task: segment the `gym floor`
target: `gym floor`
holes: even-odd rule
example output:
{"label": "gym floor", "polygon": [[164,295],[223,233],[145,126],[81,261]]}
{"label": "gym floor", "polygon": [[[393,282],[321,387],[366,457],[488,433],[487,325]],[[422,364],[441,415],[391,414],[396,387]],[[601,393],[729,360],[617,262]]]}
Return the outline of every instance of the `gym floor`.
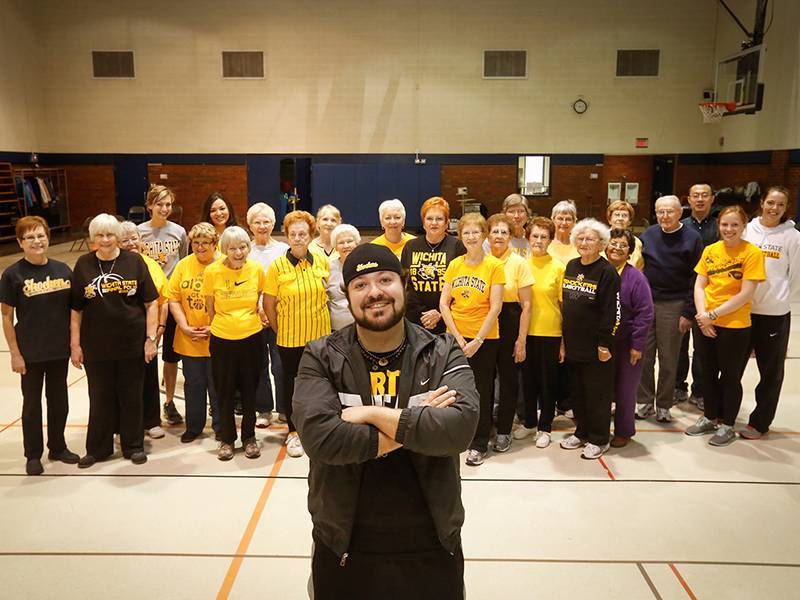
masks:
{"label": "gym floor", "polygon": [[[800,335],[795,328],[791,338],[784,391],[773,431],[763,440],[752,442],[739,439],[727,448],[712,448],[705,438],[689,438],[681,432],[699,416],[695,407],[684,403],[675,408],[675,423],[637,422],[639,429],[633,443],[596,461],[581,460],[577,451],[563,451],[556,443],[571,430],[571,421],[558,417],[552,446],[537,450],[530,439],[515,442],[507,454],[491,455],[481,468],[462,467],[466,521],[463,531],[467,594],[472,599],[506,596],[640,599],[731,598],[790,598],[800,587],[800,376],[793,375],[800,356]],[[183,426],[168,428],[166,439],[145,441],[150,461],[141,467],[121,459],[119,449],[113,459],[86,470],[44,459],[45,475],[33,478],[24,474],[19,377],[10,370],[7,347],[1,342],[0,386],[4,400],[0,405],[0,570],[3,574],[3,598],[249,598],[262,595],[285,600],[305,598],[310,565],[311,523],[306,507],[308,459],[288,459],[281,443],[287,428],[276,425],[257,434],[263,446],[261,459],[247,460],[240,450],[231,462],[218,462],[213,435],[184,446],[179,441]],[[88,406],[85,373],[71,368],[67,442],[71,450],[83,455]],[[752,359],[744,378],[745,397],[739,426],[746,422],[758,376]],[[49,256],[73,264],[79,254],[63,244],[51,248]],[[0,258],[0,269],[19,259],[18,255]]]}

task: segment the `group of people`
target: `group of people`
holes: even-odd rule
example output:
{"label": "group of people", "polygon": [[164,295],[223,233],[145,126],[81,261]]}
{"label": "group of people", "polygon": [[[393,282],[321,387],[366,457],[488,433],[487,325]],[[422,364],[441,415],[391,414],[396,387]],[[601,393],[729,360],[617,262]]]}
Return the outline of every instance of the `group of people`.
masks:
{"label": "group of people", "polygon": [[[457,236],[449,235],[450,207],[442,197],[429,198],[420,208],[424,235],[405,233],[405,208],[399,200],[384,201],[378,209],[383,233],[370,247],[384,247],[396,258],[404,289],[404,318],[435,336],[453,340],[473,373],[479,409],[465,464],[482,465],[490,450],[503,452],[531,435],[538,449],[549,446],[555,413],[571,409],[576,430],[559,442],[562,449],[582,449],[581,457],[595,460],[611,447],[624,447],[634,435],[636,418],[671,422],[674,402],[688,399],[689,335],[693,340],[691,399],[704,413],[685,433],[711,436],[710,443],[721,447],[735,440],[734,424],[742,401],[741,378],[752,350],[762,378],[756,390],[756,407],[740,436],[756,440],[768,431],[778,407],[790,326],[790,302],[798,296],[800,234],[786,217],[790,193],[783,187],[771,187],[763,197],[760,214],[750,221],[742,208],[729,205],[714,215],[712,187],[700,183],[689,190],[690,216],[681,221],[682,203],[676,196],[660,197],[655,206],[656,223],[637,238],[631,231],[635,208],[621,200],[608,205],[607,225],[590,217],[579,221],[573,201],[557,202],[550,217],[532,216],[526,197],[512,193],[490,219],[468,212],[458,221]],[[175,198],[168,188],[156,184],[146,197],[150,220],[138,225],[101,213],[88,227],[93,250],[77,259],[74,269],[47,256],[50,229],[41,217],[20,218],[15,232],[24,257],[4,271],[0,285],[3,321],[13,371],[21,374],[26,471],[42,473],[42,390],[46,387],[49,458],[86,468],[113,455],[116,433],[124,456],[136,465],[147,461],[143,437],[162,438],[161,411],[171,424],[184,422],[173,402],[179,361],[183,366],[186,425],[180,441],[189,444],[202,435],[209,413],[220,460],[231,460],[238,436],[246,458],[261,456],[255,430],[270,425],[274,408],[287,425],[286,452],[291,457],[303,456],[305,439],[295,426],[293,395],[309,344],[334,332],[352,330],[355,312],[384,309],[380,300],[355,307],[348,283],[360,279],[347,258],[363,246],[358,228],[343,223],[339,209],[322,205],[315,217],[302,210],[289,212],[281,225],[286,242],[274,240],[275,212],[265,203],[251,205],[241,228],[232,203],[221,193],[213,193],[203,205],[203,220],[187,232],[169,219]],[[347,347],[368,363],[371,404],[394,409],[409,390],[400,362],[407,343],[375,353],[351,337]],[[86,371],[90,408],[84,457],[67,449],[63,433],[68,411],[67,362]],[[157,349],[161,345],[167,402],[161,407]],[[351,393],[340,393],[340,410],[363,402]],[[372,265],[367,254],[358,267]],[[305,425],[315,417],[304,412]],[[242,416],[238,433],[235,414]]]}

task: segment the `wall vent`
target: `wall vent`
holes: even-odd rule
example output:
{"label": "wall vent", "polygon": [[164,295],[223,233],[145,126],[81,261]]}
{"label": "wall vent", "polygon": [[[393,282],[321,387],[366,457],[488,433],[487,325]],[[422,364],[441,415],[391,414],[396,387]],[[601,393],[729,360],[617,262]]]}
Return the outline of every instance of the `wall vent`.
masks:
{"label": "wall vent", "polygon": [[484,50],[483,65],[483,78],[527,78],[527,51],[523,50]]}
{"label": "wall vent", "polygon": [[660,64],[660,50],[656,49],[631,49],[623,50],[617,50],[616,77],[658,77]]}
{"label": "wall vent", "polygon": [[135,78],[134,61],[134,52],[130,49],[125,51],[92,51],[93,78]]}
{"label": "wall vent", "polygon": [[222,51],[223,77],[238,79],[247,78],[264,79],[264,55],[263,51]]}

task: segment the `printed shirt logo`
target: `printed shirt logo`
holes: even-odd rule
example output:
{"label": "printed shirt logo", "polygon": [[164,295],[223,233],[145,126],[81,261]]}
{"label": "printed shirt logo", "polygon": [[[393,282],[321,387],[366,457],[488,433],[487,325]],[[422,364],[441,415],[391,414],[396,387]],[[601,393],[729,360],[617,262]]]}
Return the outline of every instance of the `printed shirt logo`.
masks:
{"label": "printed shirt logo", "polygon": [[44,281],[35,281],[33,278],[24,280],[24,285],[22,291],[25,296],[28,297],[51,293],[71,288],[71,282],[62,278],[52,279],[48,275]]}
{"label": "printed shirt logo", "polygon": [[205,311],[205,298],[202,290],[203,282],[203,273],[201,273],[196,277],[184,280],[181,283],[181,289],[186,291],[187,289],[186,301],[191,310]]}
{"label": "printed shirt logo", "polygon": [[[458,293],[465,300],[469,299],[472,294],[472,290],[477,290],[480,294],[485,292],[487,285],[486,281],[478,277],[470,275],[458,276],[453,280],[452,287],[455,293]],[[457,290],[456,288],[463,288]]]}
{"label": "printed shirt logo", "polygon": [[397,384],[399,380],[400,370],[388,370],[384,372],[370,372],[371,391],[372,400],[374,405],[395,408],[397,404]]}
{"label": "printed shirt logo", "polygon": [[180,240],[152,240],[144,242],[145,253],[162,267],[165,265],[169,256],[177,253],[180,247]]}
{"label": "printed shirt logo", "polygon": [[715,264],[714,260],[709,257],[705,261],[711,265],[707,272],[707,276],[709,277],[726,273],[728,277],[738,280],[743,279],[743,262],[738,259],[729,259],[713,266]]}
{"label": "printed shirt logo", "polygon": [[586,279],[584,274],[581,273],[573,278],[564,277],[562,285],[563,290],[567,293],[570,299],[586,298],[593,301],[596,296],[597,290],[597,282]]}
{"label": "printed shirt logo", "polygon": [[415,292],[441,292],[441,281],[446,270],[446,262],[447,256],[445,252],[431,252],[417,251],[412,253],[411,264],[409,268],[410,280]]}
{"label": "printed shirt logo", "polygon": [[782,255],[782,251],[783,249],[781,245],[769,244],[765,244],[760,247],[765,258],[774,259],[780,259]]}
{"label": "printed shirt logo", "polygon": [[84,289],[84,297],[88,299],[92,299],[98,296],[102,298],[104,295],[115,293],[133,297],[137,292],[137,280],[125,280],[121,275],[114,273],[100,274],[92,280]]}
{"label": "printed shirt logo", "polygon": [[373,261],[373,262],[362,263],[358,264],[356,268],[356,272],[360,272],[367,269],[372,268],[378,267],[378,263]]}

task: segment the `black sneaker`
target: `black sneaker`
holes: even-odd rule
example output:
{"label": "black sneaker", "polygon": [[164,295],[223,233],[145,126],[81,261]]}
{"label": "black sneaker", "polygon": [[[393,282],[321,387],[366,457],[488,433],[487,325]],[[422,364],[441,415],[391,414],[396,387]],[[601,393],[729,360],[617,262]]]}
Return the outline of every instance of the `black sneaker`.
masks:
{"label": "black sneaker", "polygon": [[138,465],[146,463],[148,459],[146,454],[142,451],[133,452],[130,456],[131,463]]}
{"label": "black sneaker", "polygon": [[36,458],[32,458],[27,460],[26,465],[26,473],[33,476],[37,475],[41,475],[44,471],[44,469],[40,459]]}
{"label": "black sneaker", "polygon": [[171,425],[175,425],[183,423],[183,418],[176,408],[174,402],[164,403],[163,408],[165,420]]}
{"label": "black sneaker", "polygon": [[60,452],[56,453],[50,452],[48,454],[48,459],[51,461],[59,461],[68,464],[77,464],[80,459],[79,455],[72,452],[66,448]]}
{"label": "black sneaker", "polygon": [[78,466],[79,469],[83,469],[88,468],[94,465],[96,461],[95,457],[89,454],[88,454],[79,459]]}
{"label": "black sneaker", "polygon": [[199,435],[188,431],[186,431],[181,435],[180,439],[181,443],[190,443],[194,441],[198,436]]}

